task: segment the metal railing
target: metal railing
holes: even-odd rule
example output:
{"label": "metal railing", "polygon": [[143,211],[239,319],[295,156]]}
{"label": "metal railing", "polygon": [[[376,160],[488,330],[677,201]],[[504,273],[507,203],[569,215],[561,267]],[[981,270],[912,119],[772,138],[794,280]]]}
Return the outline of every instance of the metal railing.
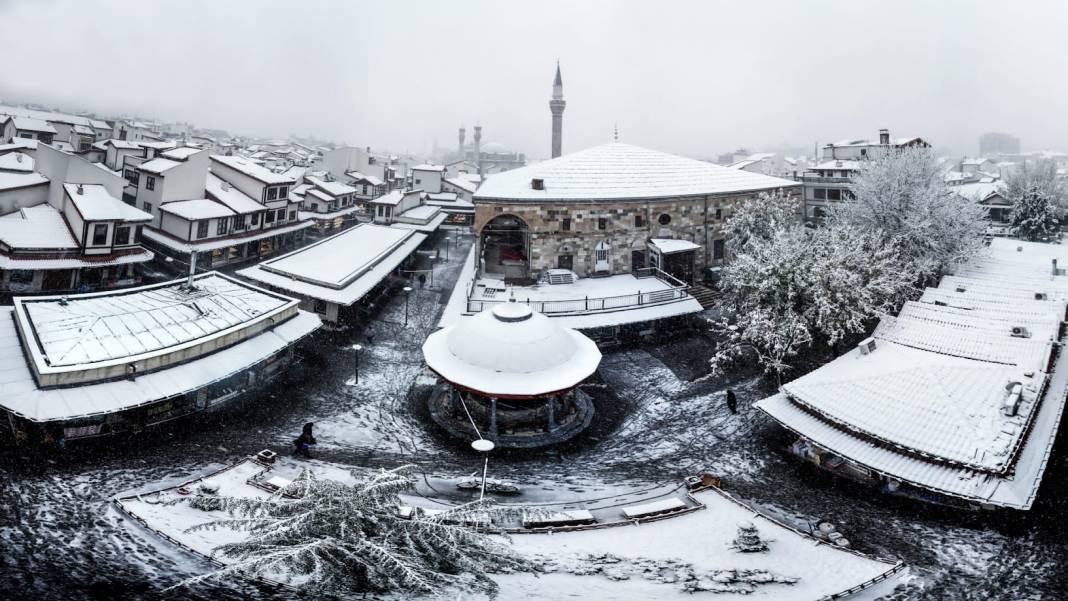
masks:
{"label": "metal railing", "polygon": [[[687,291],[688,285],[674,277],[655,268],[644,268],[635,271],[634,275],[638,278],[654,277],[668,284],[669,288],[658,290],[631,294],[602,297],[588,297],[564,300],[547,300],[541,301],[523,297],[520,290],[512,288],[516,301],[527,304],[534,310],[543,314],[557,314],[608,311],[634,307],[663,304],[684,300],[689,297]],[[502,295],[502,298],[481,300],[472,298],[475,286],[473,281],[469,289],[466,308],[468,313],[477,313],[496,305],[510,300],[510,296]]]}

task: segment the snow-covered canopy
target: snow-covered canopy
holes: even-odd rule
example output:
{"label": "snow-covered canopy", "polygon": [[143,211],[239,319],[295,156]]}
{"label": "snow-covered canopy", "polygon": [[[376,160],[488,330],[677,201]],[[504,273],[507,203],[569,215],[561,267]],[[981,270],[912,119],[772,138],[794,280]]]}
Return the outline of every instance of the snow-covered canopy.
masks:
{"label": "snow-covered canopy", "polygon": [[152,220],[152,215],[125,203],[111,195],[103,185],[97,184],[63,184],[66,195],[77,209],[82,218],[88,221],[112,221],[135,222],[147,222]]}
{"label": "snow-covered canopy", "polygon": [[701,245],[685,240],[654,238],[649,242],[663,254],[670,254],[696,250],[700,250]]}
{"label": "snow-covered canopy", "polygon": [[[475,194],[475,200],[525,201],[635,199],[665,198],[792,188],[801,185],[793,181],[735,169],[618,142],[612,142],[532,165],[496,174],[482,185]],[[540,187],[535,187],[534,180],[540,180]]]}
{"label": "snow-covered canopy", "polygon": [[443,378],[460,387],[488,396],[519,398],[544,396],[573,388],[593,373],[599,364],[602,355],[594,342],[579,332],[563,327],[526,305],[514,302],[502,303],[432,334],[423,345],[424,357],[429,367]]}

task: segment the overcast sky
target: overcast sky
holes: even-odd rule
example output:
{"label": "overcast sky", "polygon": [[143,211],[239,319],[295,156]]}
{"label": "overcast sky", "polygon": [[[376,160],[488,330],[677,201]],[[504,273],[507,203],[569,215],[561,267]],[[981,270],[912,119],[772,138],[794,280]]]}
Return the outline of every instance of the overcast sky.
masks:
{"label": "overcast sky", "polygon": [[314,134],[328,140],[397,151],[427,152],[434,144],[455,147],[458,125],[482,123],[485,142],[496,141],[536,158],[548,155],[550,139],[549,99],[556,58],[561,60],[565,91],[564,152],[609,141],[616,123],[623,141],[688,155],[709,156],[739,147],[802,146],[876,134],[884,126],[895,136],[918,135],[961,153],[976,151],[978,133],[1002,130],[1021,136],[1025,149],[1068,149],[1068,1],[939,1],[895,2],[740,1],[731,2],[459,1],[118,1],[0,0],[0,99],[39,102],[112,114],[129,113],[258,135]]}

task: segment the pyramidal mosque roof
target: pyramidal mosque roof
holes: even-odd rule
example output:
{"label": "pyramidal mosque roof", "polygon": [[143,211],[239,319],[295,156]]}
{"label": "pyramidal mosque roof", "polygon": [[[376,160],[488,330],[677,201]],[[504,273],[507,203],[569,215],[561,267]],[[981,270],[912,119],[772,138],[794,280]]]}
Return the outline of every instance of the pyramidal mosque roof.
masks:
{"label": "pyramidal mosque roof", "polygon": [[521,201],[644,199],[760,191],[799,186],[794,181],[728,168],[710,163],[619,142],[611,142],[550,160],[497,174],[487,179],[474,196],[475,200],[498,200]]}

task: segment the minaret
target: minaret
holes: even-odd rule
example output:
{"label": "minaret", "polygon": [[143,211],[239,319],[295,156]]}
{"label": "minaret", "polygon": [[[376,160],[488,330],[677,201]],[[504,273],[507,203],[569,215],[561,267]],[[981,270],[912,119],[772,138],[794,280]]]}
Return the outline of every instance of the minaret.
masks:
{"label": "minaret", "polygon": [[482,136],[482,129],[481,125],[476,125],[474,128],[474,148],[476,164],[479,175],[482,175],[482,160],[480,148],[480,143]]}
{"label": "minaret", "polygon": [[563,98],[563,87],[560,69],[559,60],[558,62],[553,87],[553,93],[552,98],[549,104],[552,115],[552,150],[551,155],[553,159],[562,155],[562,124],[563,114],[566,104]]}
{"label": "minaret", "polygon": [[465,149],[465,128],[462,124],[459,130],[459,149],[458,160],[466,160]]}

